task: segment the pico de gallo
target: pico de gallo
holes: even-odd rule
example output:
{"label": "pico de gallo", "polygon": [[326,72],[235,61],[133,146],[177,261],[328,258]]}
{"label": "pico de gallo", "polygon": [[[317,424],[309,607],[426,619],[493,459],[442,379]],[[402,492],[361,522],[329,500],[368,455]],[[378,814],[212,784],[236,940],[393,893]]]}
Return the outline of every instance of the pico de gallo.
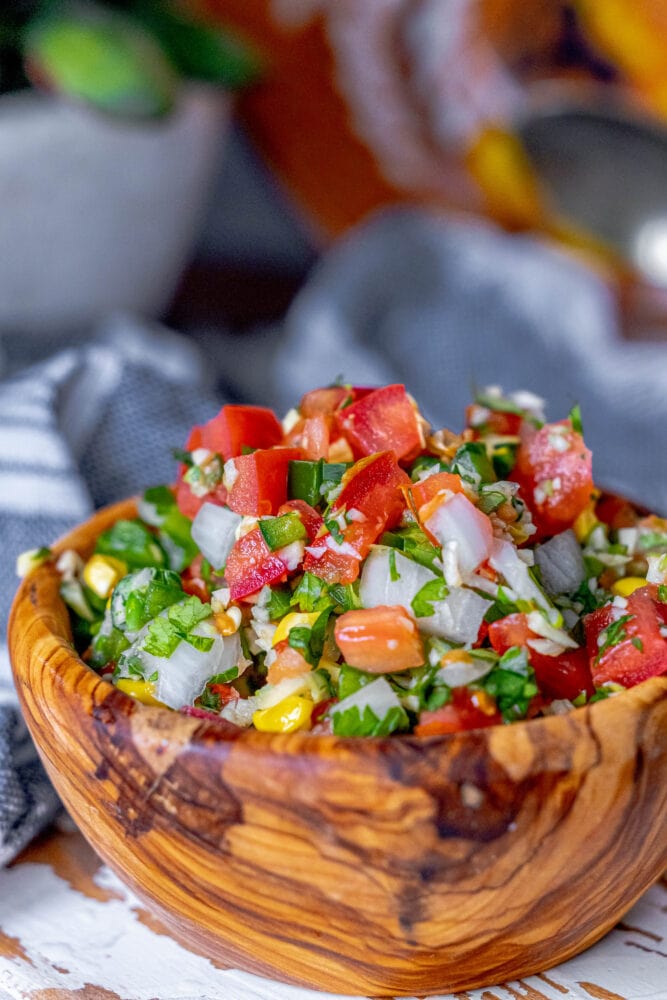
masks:
{"label": "pico de gallo", "polygon": [[[667,670],[667,520],[638,512],[628,503],[597,491],[578,406],[558,422],[546,422],[541,400],[526,391],[504,396],[496,386],[481,392],[468,409],[464,431],[431,430],[403,384],[374,389],[341,384],[313,390],[280,422],[271,409],[227,404],[208,423],[194,427],[178,457],[177,483],[148,489],[138,504],[138,518],[119,521],[99,536],[93,555],[85,562],[72,550],[58,556],[62,596],[71,609],[75,638],[86,662],[120,689],[143,702],[273,733],[301,730],[345,736],[440,735],[566,711],[608,697]],[[23,558],[24,569],[51,555],[42,549]]]}

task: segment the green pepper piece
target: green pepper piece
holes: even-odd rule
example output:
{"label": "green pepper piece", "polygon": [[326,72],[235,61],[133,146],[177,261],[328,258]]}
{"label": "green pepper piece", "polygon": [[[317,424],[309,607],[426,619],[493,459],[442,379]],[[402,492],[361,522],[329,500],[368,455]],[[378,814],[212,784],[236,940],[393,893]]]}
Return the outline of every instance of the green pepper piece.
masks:
{"label": "green pepper piece", "polygon": [[260,530],[267,544],[272,551],[278,550],[296,541],[306,537],[306,530],[297,513],[293,512],[282,516],[263,519],[259,523]]}
{"label": "green pepper piece", "polygon": [[322,459],[316,462],[300,460],[293,460],[289,462],[288,479],[288,494],[291,499],[300,499],[315,507],[321,499],[320,488],[323,481],[323,471],[324,463]]}

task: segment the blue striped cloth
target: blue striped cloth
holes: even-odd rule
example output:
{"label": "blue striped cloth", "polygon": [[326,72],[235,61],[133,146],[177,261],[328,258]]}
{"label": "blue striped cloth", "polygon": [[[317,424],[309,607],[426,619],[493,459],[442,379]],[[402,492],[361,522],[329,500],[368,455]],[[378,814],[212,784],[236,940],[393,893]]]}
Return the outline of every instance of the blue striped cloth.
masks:
{"label": "blue striped cloth", "polygon": [[[109,323],[93,343],[73,345],[34,367],[25,367],[37,350],[46,357],[46,346],[18,340],[3,343],[8,376],[0,385],[0,614],[6,614],[15,586],[13,567],[17,553],[49,542],[97,507],[172,477],[171,447],[181,445],[191,424],[210,418],[223,398],[258,402],[284,412],[307,389],[333,381],[339,375],[357,384],[406,383],[434,425],[458,428],[474,387],[500,383],[506,389],[529,388],[550,400],[549,417],[561,418],[578,400],[598,482],[667,512],[667,467],[663,461],[667,406],[667,345],[629,344],[620,339],[614,299],[603,282],[572,259],[528,237],[509,237],[490,226],[399,209],[378,215],[332,249],[318,265],[281,326],[236,336],[220,331],[200,331],[196,341],[121,319]],[[5,653],[0,653],[0,864],[7,862],[53,814],[58,804],[33,756],[16,710]]]}
{"label": "blue striped cloth", "polygon": [[[109,322],[94,341],[60,350],[47,360],[26,368],[21,367],[33,351],[45,349],[43,344],[6,339],[3,343],[8,374],[0,384],[0,549],[0,612],[4,637],[12,595],[16,588],[15,563],[18,553],[48,543],[85,518],[96,508],[173,477],[174,465],[170,449],[182,446],[191,424],[209,417],[218,403],[198,349],[185,338],[119,318]],[[58,800],[41,767],[18,710],[10,674],[7,646],[0,646],[0,865],[9,862],[54,815],[59,807]]]}

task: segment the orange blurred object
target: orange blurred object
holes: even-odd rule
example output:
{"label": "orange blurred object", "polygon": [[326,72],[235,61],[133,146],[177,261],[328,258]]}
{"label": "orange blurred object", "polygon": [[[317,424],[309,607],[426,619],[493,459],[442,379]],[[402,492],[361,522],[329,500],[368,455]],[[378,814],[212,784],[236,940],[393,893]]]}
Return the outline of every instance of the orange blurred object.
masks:
{"label": "orange blurred object", "polygon": [[341,233],[377,206],[403,201],[483,213],[511,229],[539,229],[569,243],[599,250],[595,242],[555,215],[516,134],[518,120],[553,81],[586,98],[605,89],[661,118],[667,116],[667,4],[662,0],[582,0],[577,4],[556,0],[243,0],[189,0],[205,16],[216,18],[256,45],[267,61],[264,79],[241,98],[241,112],[257,145],[324,237]]}

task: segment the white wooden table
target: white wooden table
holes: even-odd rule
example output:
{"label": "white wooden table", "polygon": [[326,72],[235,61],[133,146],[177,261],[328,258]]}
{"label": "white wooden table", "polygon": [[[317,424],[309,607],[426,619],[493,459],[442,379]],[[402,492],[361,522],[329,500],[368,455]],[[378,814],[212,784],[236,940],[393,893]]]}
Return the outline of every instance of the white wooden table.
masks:
{"label": "white wooden table", "polygon": [[[51,829],[10,867],[0,871],[0,1000],[201,1000],[331,1000],[333,995],[287,986],[217,965],[179,945],[102,863],[75,828]],[[650,1000],[667,1000],[667,880],[662,878],[604,940],[584,954],[548,972],[522,980],[458,995],[459,1000]]]}

